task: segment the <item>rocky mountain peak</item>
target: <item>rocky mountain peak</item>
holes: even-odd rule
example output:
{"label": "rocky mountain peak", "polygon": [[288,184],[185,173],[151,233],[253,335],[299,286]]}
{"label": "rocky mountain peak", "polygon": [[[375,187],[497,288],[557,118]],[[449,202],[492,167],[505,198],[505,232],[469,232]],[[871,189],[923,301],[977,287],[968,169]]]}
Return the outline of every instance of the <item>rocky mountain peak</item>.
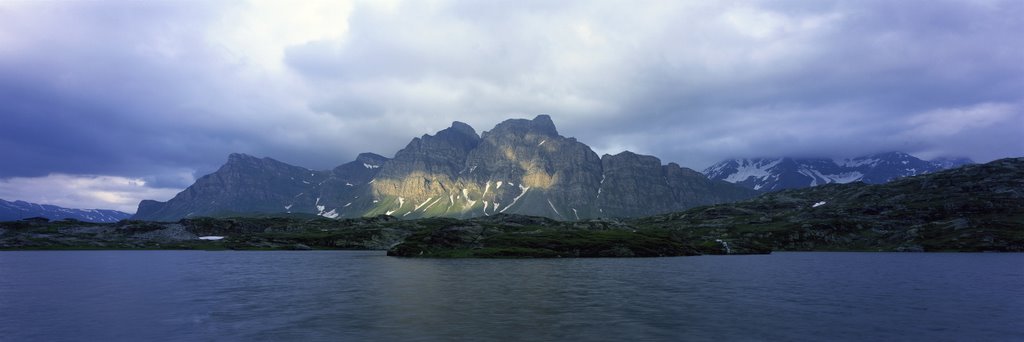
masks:
{"label": "rocky mountain peak", "polygon": [[420,146],[429,149],[439,147],[445,148],[448,147],[456,147],[460,149],[472,149],[479,143],[480,137],[470,125],[461,122],[455,121],[450,127],[437,132],[433,135],[426,134],[419,138],[413,139],[406,149],[416,146]]}
{"label": "rocky mountain peak", "polygon": [[453,121],[450,127],[445,130],[450,130],[454,133],[456,132],[466,136],[478,137],[478,136],[474,128],[467,124],[459,121]]}
{"label": "rocky mountain peak", "polygon": [[267,157],[261,158],[241,153],[233,153],[229,155],[228,160],[217,172],[236,173],[240,173],[261,172],[269,170],[274,170],[274,172],[304,172],[308,170],[301,167],[293,166],[277,160]]}
{"label": "rocky mountain peak", "polygon": [[266,162],[262,159],[257,157],[242,153],[231,153],[229,156],[227,162],[220,168],[223,170],[248,169]]}
{"label": "rocky mountain peak", "polygon": [[254,160],[258,160],[259,158],[246,154],[242,153],[232,153],[229,154],[227,163],[235,163],[248,162]]}
{"label": "rocky mountain peak", "polygon": [[357,157],[355,161],[367,164],[368,168],[374,166],[380,166],[389,159],[380,155],[374,153],[364,152],[365,153],[360,153]]}
{"label": "rocky mountain peak", "polygon": [[660,159],[656,157],[647,155],[641,155],[627,150],[614,155],[606,154],[602,157],[602,161],[606,163],[625,163],[631,165],[641,165],[644,167],[660,167],[661,163]]}
{"label": "rocky mountain peak", "polygon": [[371,177],[376,174],[385,163],[391,159],[374,153],[365,152],[359,154],[355,160],[336,167],[333,171],[336,177],[349,183],[353,180],[361,180],[365,178]]}
{"label": "rocky mountain peak", "polygon": [[201,215],[220,215],[234,213],[308,213],[330,218],[384,215],[406,218],[433,216],[469,217],[503,214],[538,215],[567,221],[601,217],[633,217],[752,197],[754,192],[725,182],[713,181],[687,169],[676,166],[663,166],[658,158],[627,152],[601,158],[586,144],[559,135],[550,115],[539,115],[534,118],[506,120],[480,135],[469,125],[457,121],[433,135],[426,134],[412,140],[391,159],[370,153],[362,153],[353,161],[324,172],[289,166],[271,159],[234,154],[228,164],[213,174],[205,176],[169,202],[141,202],[136,218],[170,220]]}
{"label": "rocky mountain peak", "polygon": [[546,136],[555,137],[559,136],[556,128],[550,116],[542,114],[537,116],[533,120],[523,119],[512,119],[506,120],[498,124],[490,131],[485,133],[499,135],[507,135],[524,136],[528,134],[532,134]]}

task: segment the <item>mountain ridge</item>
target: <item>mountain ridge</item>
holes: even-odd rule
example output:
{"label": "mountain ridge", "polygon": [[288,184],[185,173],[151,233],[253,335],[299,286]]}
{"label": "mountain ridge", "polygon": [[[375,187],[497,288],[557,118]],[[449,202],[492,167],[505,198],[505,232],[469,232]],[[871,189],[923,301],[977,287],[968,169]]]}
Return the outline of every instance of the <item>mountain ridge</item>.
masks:
{"label": "mountain ridge", "polygon": [[710,179],[726,181],[759,191],[774,191],[807,187],[833,183],[848,183],[860,181],[870,184],[882,184],[895,179],[934,172],[975,163],[965,158],[943,158],[932,161],[926,161],[905,153],[896,151],[843,159],[778,157],[774,158],[744,158],[724,160],[707,168],[702,172]]}
{"label": "mountain ridge", "polygon": [[[0,222],[0,249],[255,249],[259,250],[356,249],[388,250],[388,255],[412,257],[616,257],[767,253],[771,251],[799,251],[1024,252],[1024,158],[1011,158],[895,180],[885,184],[848,183],[770,192],[748,200],[697,207],[682,211],[628,220],[602,218],[570,222],[512,214],[500,214],[463,219],[437,217],[405,220],[382,216],[338,220],[304,214],[219,218],[199,217],[164,223],[127,220],[109,224],[62,221],[47,222],[31,221]],[[211,240],[201,238],[211,236],[224,238]]]}
{"label": "mountain ridge", "polygon": [[374,154],[360,154],[373,162],[353,161],[331,171],[315,171],[285,164],[272,159],[232,154],[225,165],[212,174],[205,176],[167,202],[143,201],[134,219],[169,220],[222,213],[310,213],[332,218],[390,215],[402,218],[414,218],[439,216],[465,218],[503,213],[541,216],[561,220],[576,220],[600,217],[635,217],[748,198],[756,193],[728,183],[708,179],[696,171],[671,163],[663,166],[659,158],[626,152],[599,157],[590,147],[573,138],[559,135],[550,115],[539,115],[532,119],[508,119],[479,134],[469,125],[456,121],[448,128],[412,139],[390,159]]}
{"label": "mountain ridge", "polygon": [[43,217],[52,220],[73,219],[86,222],[105,223],[116,222],[131,217],[131,214],[115,210],[103,209],[81,209],[67,208],[53,205],[32,203],[20,200],[10,201],[0,199],[0,221],[12,221],[35,217]]}

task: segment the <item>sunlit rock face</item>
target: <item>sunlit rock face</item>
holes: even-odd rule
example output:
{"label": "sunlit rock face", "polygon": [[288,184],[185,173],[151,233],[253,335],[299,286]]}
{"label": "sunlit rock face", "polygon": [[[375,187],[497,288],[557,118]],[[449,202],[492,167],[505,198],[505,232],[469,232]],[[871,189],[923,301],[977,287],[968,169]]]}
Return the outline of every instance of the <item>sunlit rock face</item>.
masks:
{"label": "sunlit rock face", "polygon": [[[540,115],[533,119],[509,119],[478,135],[467,123],[455,122],[449,128],[413,139],[391,159],[372,154],[362,154],[356,160],[329,171],[314,171],[268,162],[266,170],[251,162],[244,168],[224,168],[202,179],[167,203],[147,201],[140,204],[139,219],[171,219],[198,215],[215,215],[220,212],[286,213],[305,213],[334,218],[385,215],[407,218],[442,216],[465,218],[503,213],[541,216],[562,220],[574,220],[604,217],[636,217],[686,209],[694,206],[734,201],[752,197],[755,192],[729,183],[708,179],[700,173],[674,164],[662,165],[658,158],[626,152],[600,157],[588,146],[574,139],[560,136],[549,115]],[[245,193],[245,205],[223,204],[230,199],[241,200]],[[229,183],[212,181],[223,178],[237,180]]]}
{"label": "sunlit rock face", "polygon": [[560,219],[575,219],[580,214],[584,217],[596,217],[592,198],[599,185],[601,172],[600,158],[587,146],[571,138],[560,136],[549,116],[541,115],[532,120],[517,119],[507,120],[499,124],[492,130],[483,134],[483,140],[479,147],[472,152],[467,160],[467,172],[464,177],[467,181],[484,185],[485,191],[489,182],[496,188],[499,181],[503,185],[484,199],[504,212],[542,216]]}
{"label": "sunlit rock face", "polygon": [[454,198],[440,207],[441,198],[460,191],[465,187],[460,184],[459,173],[464,167],[467,156],[480,142],[480,138],[472,127],[460,122],[454,122],[452,126],[433,135],[425,135],[414,139],[404,148],[396,153],[394,158],[386,163],[370,187],[372,197],[377,201],[373,207],[367,214],[372,215],[383,214],[409,217],[413,212],[426,213],[425,209],[431,209],[431,216],[448,214],[453,206]]}

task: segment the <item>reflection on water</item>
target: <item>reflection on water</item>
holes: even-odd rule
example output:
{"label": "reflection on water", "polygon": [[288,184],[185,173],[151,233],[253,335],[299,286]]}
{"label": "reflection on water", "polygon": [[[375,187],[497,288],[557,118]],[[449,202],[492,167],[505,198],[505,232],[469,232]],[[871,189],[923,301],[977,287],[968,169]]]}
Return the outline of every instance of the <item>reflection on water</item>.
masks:
{"label": "reflection on water", "polygon": [[51,252],[0,252],[0,335],[2,340],[505,340],[903,340],[908,339],[1003,340],[1024,337],[1024,254],[779,253],[754,256],[716,256],[640,259],[424,260],[385,257],[382,252],[329,252],[55,251]]}

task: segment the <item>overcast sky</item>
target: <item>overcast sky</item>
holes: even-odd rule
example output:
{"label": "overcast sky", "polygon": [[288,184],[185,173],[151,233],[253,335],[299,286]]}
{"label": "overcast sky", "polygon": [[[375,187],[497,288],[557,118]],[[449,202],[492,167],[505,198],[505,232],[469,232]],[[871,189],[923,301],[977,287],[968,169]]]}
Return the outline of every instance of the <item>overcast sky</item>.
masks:
{"label": "overcast sky", "polygon": [[983,162],[1024,153],[1024,1],[866,1],[422,1],[398,2],[374,0],[365,2],[121,1],[0,2],[0,198],[83,208],[110,208],[133,212],[140,199],[165,200],[222,164],[232,151],[267,157],[314,169],[329,169],[367,151],[391,156],[413,137],[438,131],[458,119],[483,132],[504,119],[550,114],[563,135],[576,137],[602,154],[630,150],[700,170],[724,158],[770,156],[849,157],[898,149],[921,157],[964,156]]}

